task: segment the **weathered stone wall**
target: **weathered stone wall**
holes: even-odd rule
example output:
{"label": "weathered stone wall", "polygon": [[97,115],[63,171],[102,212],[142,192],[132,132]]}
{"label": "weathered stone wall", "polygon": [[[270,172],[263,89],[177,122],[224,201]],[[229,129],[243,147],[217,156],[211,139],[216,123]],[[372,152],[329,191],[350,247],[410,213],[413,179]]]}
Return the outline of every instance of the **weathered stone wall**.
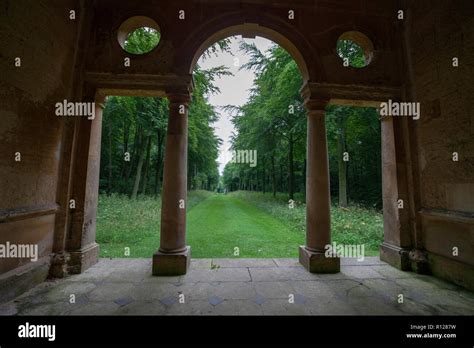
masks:
{"label": "weathered stone wall", "polygon": [[[196,1],[185,0],[179,1],[169,1],[151,0],[144,2],[129,1],[99,0],[95,9],[97,16],[93,26],[93,33],[90,52],[87,59],[86,68],[88,72],[116,74],[189,74],[195,54],[199,55],[201,46],[210,44],[207,40],[220,31],[224,35],[215,39],[221,39],[230,35],[242,34],[242,25],[252,26],[253,34],[265,35],[267,29],[277,32],[290,41],[301,54],[309,71],[309,81],[320,82],[398,87],[400,83],[401,59],[397,52],[399,48],[399,34],[396,29],[396,1],[355,1],[351,0],[325,1],[302,0],[298,1],[283,0],[277,1],[222,1],[218,0]],[[145,15],[155,20],[160,27],[162,35],[160,43],[155,50],[146,55],[138,56],[127,54],[120,46],[117,39],[117,31],[121,24],[129,17]],[[373,41],[376,57],[371,64],[362,70],[344,67],[336,52],[337,40],[345,31],[359,30]],[[284,41],[270,35],[270,39],[275,40],[292,54],[292,47],[286,46]],[[124,67],[124,57],[131,57],[131,67]],[[294,19],[288,19],[289,10],[294,11]],[[179,11],[184,11],[185,19],[179,20]],[[114,16],[110,15],[110,8],[114,8]],[[227,28],[238,28],[234,32]]]}
{"label": "weathered stone wall", "polygon": [[[55,103],[69,98],[73,71],[77,26],[77,21],[70,20],[69,11],[76,8],[76,0],[41,0],[37,1],[19,0],[0,0],[0,7],[0,112],[1,116],[0,139],[0,243],[38,244],[40,257],[49,257],[52,249],[57,198],[58,175],[61,151],[63,120],[55,116]],[[0,275],[5,273],[30,261],[23,259],[0,259]],[[15,67],[15,57],[21,58],[21,67]],[[21,161],[15,162],[15,152],[21,153]]]}
{"label": "weathered stone wall", "polygon": [[[461,0],[451,1],[418,1],[409,3],[407,30],[413,70],[413,96],[421,105],[421,119],[416,122],[418,137],[419,194],[421,208],[422,232],[424,247],[432,254],[430,258],[432,270],[435,274],[452,279],[462,284],[474,287],[474,108],[473,100],[474,92],[474,2]],[[459,67],[453,67],[453,57],[459,58]],[[453,161],[453,152],[459,153],[459,161]],[[453,255],[453,247],[459,248],[459,255]]]}

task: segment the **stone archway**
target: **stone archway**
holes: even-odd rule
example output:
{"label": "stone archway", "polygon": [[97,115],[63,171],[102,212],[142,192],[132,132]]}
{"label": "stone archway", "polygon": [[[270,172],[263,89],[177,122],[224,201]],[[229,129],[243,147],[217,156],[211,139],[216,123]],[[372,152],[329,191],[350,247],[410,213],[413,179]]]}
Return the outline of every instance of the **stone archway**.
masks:
{"label": "stone archway", "polygon": [[188,71],[191,75],[198,60],[208,47],[222,39],[237,35],[241,35],[245,38],[254,38],[257,36],[263,37],[276,43],[283,48],[293,57],[299,68],[303,80],[303,84],[307,82],[310,78],[308,65],[300,49],[284,35],[277,31],[254,23],[245,23],[243,24],[230,26],[219,30],[213,33],[199,45],[192,57],[188,57],[186,61],[187,61],[191,58]]}
{"label": "stone archway", "polygon": [[[90,69],[86,72],[84,89],[88,90],[88,95],[154,95],[167,96],[170,100],[170,110],[168,142],[165,158],[162,219],[160,248],[153,257],[153,273],[157,275],[184,274],[188,268],[190,257],[190,248],[185,245],[186,236],[187,122],[188,105],[192,94],[192,68],[202,52],[211,44],[230,35],[240,34],[248,37],[263,36],[279,44],[291,54],[299,66],[305,84],[301,90],[308,113],[307,180],[307,232],[306,245],[300,248],[300,261],[311,272],[339,272],[339,259],[324,257],[324,246],[331,242],[329,181],[325,121],[325,108],[328,104],[363,105],[389,99],[400,99],[400,88],[377,86],[370,82],[378,68],[371,66],[372,72],[365,78],[363,74],[345,73],[340,83],[330,82],[325,67],[336,61],[339,70],[339,56],[328,47],[320,50],[311,41],[310,26],[299,27],[291,24],[285,17],[268,14],[255,15],[255,9],[242,9],[224,15],[215,15],[193,27],[189,28],[189,34],[184,37],[182,32],[166,23],[164,17],[156,21],[163,34],[157,49],[138,58],[127,71],[114,67],[108,74],[101,71],[109,56],[126,58],[114,36],[96,37],[95,45],[103,48],[104,52],[98,57],[98,69]],[[387,258],[391,263],[398,264],[399,248],[406,239],[401,238],[397,215],[386,222],[390,231],[388,241],[383,250],[387,250]],[[94,214],[77,210],[77,216],[87,215],[84,219],[72,223],[70,235],[79,240],[95,240],[95,231],[93,227]],[[97,259],[97,248],[92,252],[80,242],[75,263],[79,272]],[[120,28],[124,18],[119,21],[115,18],[112,23],[105,22],[100,24],[99,32]],[[336,41],[344,31],[343,26],[329,30],[325,42]],[[396,200],[397,190],[392,189],[386,200],[391,207]],[[98,142],[90,139],[85,126],[84,137],[79,136],[79,142]],[[88,153],[80,153],[77,158],[87,161]],[[79,178],[78,185],[84,188],[88,184]],[[398,134],[394,136],[394,143],[402,143]],[[397,167],[395,156],[391,154],[392,163]],[[393,123],[390,121],[390,129],[393,135]],[[149,18],[155,18],[152,9]],[[93,196],[89,206],[94,206]],[[396,180],[391,187],[398,187]],[[352,81],[357,84],[348,84],[347,80]],[[395,249],[386,247],[395,244]],[[334,71],[335,65],[328,71]]]}
{"label": "stone archway", "polygon": [[[339,257],[325,255],[325,246],[331,243],[329,168],[327,148],[325,117],[325,108],[329,101],[328,99],[315,99],[311,97],[311,91],[307,86],[310,75],[304,56],[293,43],[278,31],[252,23],[246,23],[220,29],[201,42],[192,55],[186,57],[190,65],[187,72],[191,73],[198,59],[207,48],[219,40],[234,35],[241,35],[248,37],[262,36],[271,40],[286,49],[295,60],[302,74],[303,82],[302,94],[308,111],[307,116],[308,127],[307,142],[306,204],[307,214],[306,245],[299,247],[299,259],[309,272],[328,273],[338,272],[340,268]],[[184,93],[174,93],[169,95],[170,103],[170,115],[168,127],[168,138],[166,148],[163,186],[160,247],[153,257],[153,275],[168,275],[185,274],[189,267],[191,256],[191,247],[186,245],[186,219],[187,147],[187,128],[188,106],[191,96]]]}

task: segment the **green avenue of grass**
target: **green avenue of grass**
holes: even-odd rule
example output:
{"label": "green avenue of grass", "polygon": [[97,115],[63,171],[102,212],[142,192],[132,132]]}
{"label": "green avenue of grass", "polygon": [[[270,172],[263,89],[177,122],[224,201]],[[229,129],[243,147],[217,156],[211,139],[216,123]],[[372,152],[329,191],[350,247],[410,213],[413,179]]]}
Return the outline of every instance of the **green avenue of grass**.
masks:
{"label": "green avenue of grass", "polygon": [[304,243],[305,235],[271,215],[246,201],[229,195],[216,194],[202,202],[190,211],[187,222],[188,230],[188,244],[192,247],[192,257],[202,258],[211,257],[221,258],[237,257],[234,253],[238,249],[238,257],[249,258],[298,257],[298,246]]}
{"label": "green avenue of grass", "polygon": [[[304,244],[305,236],[305,205],[297,199],[295,208],[290,209],[285,195],[281,194],[274,198],[269,194],[250,192],[237,192],[225,195],[201,191],[192,191],[188,193],[187,244],[192,247],[192,257],[197,258],[241,257],[246,258],[297,257],[299,245]],[[127,196],[111,195],[113,196],[100,195],[97,223],[97,241],[100,245],[100,257],[126,257],[124,248],[131,248],[129,257],[148,258],[158,249],[161,211],[161,197],[140,197],[136,200],[130,200]],[[346,209],[332,207],[332,231],[333,241],[340,244],[364,244],[366,256],[377,255],[379,246],[383,238],[383,225],[381,212],[357,206],[351,206]],[[240,254],[234,255],[237,247]]]}

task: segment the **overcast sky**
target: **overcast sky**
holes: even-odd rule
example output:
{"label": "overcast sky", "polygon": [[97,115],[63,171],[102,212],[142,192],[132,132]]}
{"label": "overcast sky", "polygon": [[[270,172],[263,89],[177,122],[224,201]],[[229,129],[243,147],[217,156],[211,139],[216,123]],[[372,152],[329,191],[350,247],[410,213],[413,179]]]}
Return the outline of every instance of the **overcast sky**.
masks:
{"label": "overcast sky", "polygon": [[[215,134],[222,139],[223,143],[220,148],[219,165],[219,172],[222,173],[226,163],[231,159],[230,150],[230,137],[234,131],[230,115],[226,112],[218,108],[219,106],[232,105],[240,106],[246,103],[249,96],[249,91],[252,86],[255,75],[253,71],[243,70],[239,70],[239,66],[235,65],[237,57],[239,65],[247,63],[249,59],[245,54],[239,51],[239,43],[242,39],[240,36],[231,39],[231,53],[219,53],[208,58],[199,60],[199,65],[205,69],[212,67],[223,65],[229,68],[229,69],[235,76],[225,76],[215,81],[215,85],[220,89],[220,93],[209,97],[210,102],[216,109],[220,116],[219,121],[214,124]],[[255,43],[257,47],[260,51],[265,52],[272,45],[271,41],[257,36],[256,39],[244,39],[247,43]]]}

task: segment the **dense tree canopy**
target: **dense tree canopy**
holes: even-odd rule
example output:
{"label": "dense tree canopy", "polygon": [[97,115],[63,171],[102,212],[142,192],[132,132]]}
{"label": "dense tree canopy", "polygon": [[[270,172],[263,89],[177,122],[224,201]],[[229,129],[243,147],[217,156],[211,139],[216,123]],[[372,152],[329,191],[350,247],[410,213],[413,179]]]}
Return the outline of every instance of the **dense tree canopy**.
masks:
{"label": "dense tree canopy", "polygon": [[[277,45],[272,46],[268,52],[260,52],[255,46],[243,42],[240,49],[250,56],[250,62],[241,68],[255,70],[256,78],[248,102],[241,107],[227,106],[226,110],[233,111],[233,121],[236,131],[232,139],[232,150],[257,150],[259,166],[252,167],[244,163],[228,163],[224,169],[223,182],[228,190],[249,190],[258,191],[287,192],[289,199],[295,199],[295,193],[300,193],[299,197],[303,197],[305,192],[306,152],[306,113],[299,91],[302,85],[301,75],[295,62],[287,52]],[[329,106],[326,118],[331,179],[331,191],[341,206],[347,206],[349,198],[354,201],[381,207],[380,147],[380,128],[375,109],[338,106]],[[343,41],[338,46],[339,53],[350,60],[351,65],[362,67],[365,62],[362,50],[351,41]]]}
{"label": "dense tree canopy", "polygon": [[[143,97],[127,97],[109,96],[106,101],[103,118],[102,154],[100,184],[100,190],[109,193],[115,192],[129,194],[133,199],[139,194],[153,193],[158,195],[161,189],[168,116],[168,102],[167,98]],[[188,189],[201,189],[214,190],[219,182],[218,163],[217,164],[218,151],[221,140],[214,133],[213,124],[218,120],[218,114],[208,100],[210,94],[219,92],[214,83],[217,77],[231,74],[226,67],[220,66],[205,70],[196,65],[194,73],[194,84],[193,97],[189,107],[188,138]],[[148,50],[151,46],[159,41],[159,33],[142,28],[135,31],[128,37],[126,44],[128,52],[139,54]],[[228,50],[229,40],[222,40],[209,48],[204,55],[207,57],[220,51]]]}

